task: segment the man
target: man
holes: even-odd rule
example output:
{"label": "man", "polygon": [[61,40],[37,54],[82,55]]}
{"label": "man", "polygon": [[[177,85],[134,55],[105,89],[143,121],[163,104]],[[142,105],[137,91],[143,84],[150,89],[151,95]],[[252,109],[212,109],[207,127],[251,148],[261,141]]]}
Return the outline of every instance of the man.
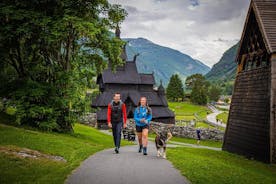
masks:
{"label": "man", "polygon": [[115,148],[115,153],[119,153],[120,144],[121,140],[121,135],[122,127],[126,128],[126,122],[127,118],[126,111],[126,105],[121,101],[121,97],[120,93],[115,93],[113,97],[113,100],[108,104],[107,119],[108,127],[111,128],[112,128],[113,137]]}
{"label": "man", "polygon": [[198,128],[196,129],[197,139],[197,145],[201,144],[200,143],[201,137],[201,132],[200,128]]}

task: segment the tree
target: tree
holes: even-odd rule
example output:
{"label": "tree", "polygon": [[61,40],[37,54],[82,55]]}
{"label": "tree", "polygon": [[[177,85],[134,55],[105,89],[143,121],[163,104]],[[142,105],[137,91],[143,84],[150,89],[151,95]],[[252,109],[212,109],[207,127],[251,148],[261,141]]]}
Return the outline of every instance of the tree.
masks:
{"label": "tree", "polygon": [[208,94],[209,100],[217,102],[221,94],[221,88],[215,85],[211,85],[211,87],[209,89]]}
{"label": "tree", "polygon": [[192,102],[197,104],[204,105],[207,103],[207,99],[208,89],[209,83],[202,74],[194,74],[188,77],[187,76],[185,83],[187,88],[192,90],[191,95],[191,100]]}
{"label": "tree", "polygon": [[206,105],[207,103],[207,94],[206,90],[202,87],[195,87],[192,89],[191,96],[191,102],[192,102],[196,104],[202,105]]}
{"label": "tree", "polygon": [[110,36],[109,30],[118,26],[124,19],[127,14],[119,5],[110,5],[107,0],[85,0],[81,1],[69,0],[23,0],[19,1],[13,0],[2,0],[0,4],[0,59],[4,66],[12,67],[17,74],[17,78],[5,87],[13,89],[10,97],[17,110],[16,115],[18,124],[27,124],[49,130],[66,131],[72,131],[72,123],[76,120],[77,116],[83,105],[85,93],[84,88],[88,81],[98,73],[102,71],[106,66],[107,61],[111,63],[113,69],[124,63],[120,60],[121,48],[124,43],[119,39]]}
{"label": "tree", "polygon": [[182,98],[183,100],[184,94],[183,85],[181,80],[179,76],[177,75],[179,74],[174,74],[176,75],[172,75],[169,82],[167,89],[167,98],[171,101],[178,101],[179,98]]}

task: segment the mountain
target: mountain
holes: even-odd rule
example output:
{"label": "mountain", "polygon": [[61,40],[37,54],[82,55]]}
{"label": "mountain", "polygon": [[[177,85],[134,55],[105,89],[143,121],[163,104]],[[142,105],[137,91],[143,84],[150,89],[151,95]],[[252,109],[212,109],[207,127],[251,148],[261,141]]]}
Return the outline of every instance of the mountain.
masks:
{"label": "mountain", "polygon": [[207,80],[212,81],[227,81],[234,80],[236,72],[237,66],[236,62],[235,61],[237,52],[239,45],[239,43],[237,43],[225,52],[221,58],[218,63],[215,64],[212,68],[205,76]]}
{"label": "mountain", "polygon": [[128,60],[132,60],[135,54],[139,52],[136,62],[139,73],[150,73],[154,72],[156,83],[159,84],[161,79],[163,81],[163,85],[167,87],[170,77],[174,74],[178,74],[183,82],[184,83],[187,76],[197,73],[206,74],[211,69],[201,62],[192,58],[191,57],[176,50],[158,45],[146,39],[142,38],[132,39],[134,38],[127,38],[122,40],[127,41],[126,49]]}
{"label": "mountain", "polygon": [[233,91],[234,81],[236,75],[237,65],[235,61],[237,52],[239,45],[239,41],[237,44],[233,46],[225,52],[219,62],[215,64],[212,68],[210,72],[209,72],[205,75],[206,79],[210,81],[211,83],[216,84],[222,89],[222,94],[227,95],[231,95]]}

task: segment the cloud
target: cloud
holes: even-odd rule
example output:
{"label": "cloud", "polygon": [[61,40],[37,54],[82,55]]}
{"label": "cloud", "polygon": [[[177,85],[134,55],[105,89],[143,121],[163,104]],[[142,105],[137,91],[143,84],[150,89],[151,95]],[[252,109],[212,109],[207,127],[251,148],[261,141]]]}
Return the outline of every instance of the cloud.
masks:
{"label": "cloud", "polygon": [[128,12],[128,16],[121,26],[122,37],[134,38],[143,37],[148,39],[158,44],[176,49],[197,59],[205,63],[206,65],[211,66],[217,62],[225,51],[238,42],[241,36],[242,31],[250,1],[251,0],[167,0],[109,0],[110,3],[115,4],[121,4]]}

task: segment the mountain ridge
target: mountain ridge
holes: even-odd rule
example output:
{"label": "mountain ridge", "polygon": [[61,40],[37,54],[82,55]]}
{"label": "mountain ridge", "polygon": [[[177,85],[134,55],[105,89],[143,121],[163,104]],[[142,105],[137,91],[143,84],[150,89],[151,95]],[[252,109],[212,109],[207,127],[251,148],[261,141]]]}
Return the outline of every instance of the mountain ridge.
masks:
{"label": "mountain ridge", "polygon": [[209,72],[205,75],[206,79],[211,81],[215,81],[222,80],[220,81],[227,80],[233,80],[235,77],[237,65],[235,61],[237,52],[239,45],[239,41],[238,43],[234,45],[223,53],[223,54],[219,61],[214,65],[213,66]]}
{"label": "mountain ridge", "polygon": [[164,85],[166,87],[172,74],[179,74],[182,81],[184,83],[187,76],[197,73],[205,74],[210,71],[210,67],[209,67],[202,62],[198,60],[194,59],[190,56],[179,51],[168,47],[159,45],[147,39],[139,37],[140,38],[123,38],[123,40],[127,42],[126,49],[128,60],[132,60],[135,54],[140,53],[136,60],[137,68],[139,73],[154,73],[156,82],[157,84],[161,83],[158,81],[162,80]]}

